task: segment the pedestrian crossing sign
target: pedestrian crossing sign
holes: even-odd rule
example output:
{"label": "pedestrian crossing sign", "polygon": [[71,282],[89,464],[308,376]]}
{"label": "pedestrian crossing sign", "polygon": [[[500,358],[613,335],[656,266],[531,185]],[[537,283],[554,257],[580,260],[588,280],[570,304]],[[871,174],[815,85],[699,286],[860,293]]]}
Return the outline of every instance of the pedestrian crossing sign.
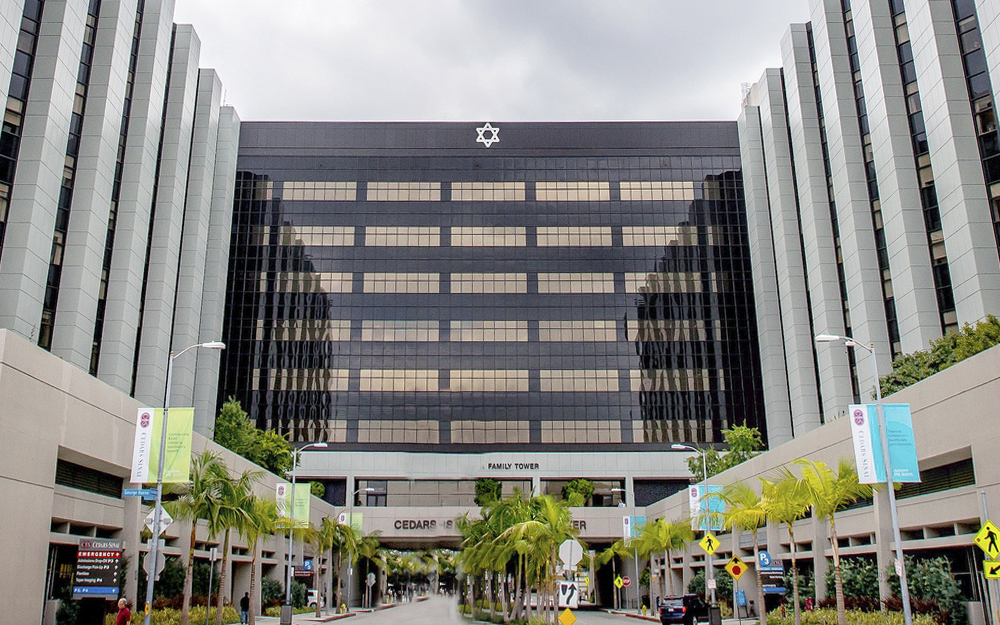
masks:
{"label": "pedestrian crossing sign", "polygon": [[990,560],[997,560],[1000,555],[1000,529],[990,521],[987,520],[975,537],[974,542],[979,547],[988,555]]}
{"label": "pedestrian crossing sign", "polygon": [[614,584],[616,588],[621,589],[623,587],[624,583],[623,579],[619,574],[614,580]]}
{"label": "pedestrian crossing sign", "polygon": [[721,545],[720,541],[707,531],[704,537],[699,543],[701,547],[708,555],[712,555]]}

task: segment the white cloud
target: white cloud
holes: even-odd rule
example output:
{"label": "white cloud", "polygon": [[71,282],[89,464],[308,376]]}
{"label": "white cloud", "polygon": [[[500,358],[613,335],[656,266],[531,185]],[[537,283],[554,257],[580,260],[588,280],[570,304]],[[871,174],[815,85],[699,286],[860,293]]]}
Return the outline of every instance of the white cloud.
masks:
{"label": "white cloud", "polygon": [[623,2],[588,0],[177,0],[175,22],[193,23],[202,41],[202,66],[217,68],[227,88],[229,103],[235,105],[244,119],[307,120],[575,120],[736,119],[741,83],[757,80],[765,67],[780,65],[779,42],[789,23],[808,20],[807,0],[630,0]]}

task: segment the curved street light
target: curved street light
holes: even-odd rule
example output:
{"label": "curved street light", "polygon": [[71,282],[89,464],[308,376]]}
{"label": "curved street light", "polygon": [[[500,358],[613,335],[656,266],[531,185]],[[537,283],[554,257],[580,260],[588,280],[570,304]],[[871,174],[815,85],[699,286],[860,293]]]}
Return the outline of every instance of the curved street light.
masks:
{"label": "curved street light", "polygon": [[[153,564],[151,570],[155,571],[155,564],[158,558],[160,521],[162,517],[162,494],[163,476],[165,464],[165,453],[167,437],[167,423],[169,414],[174,360],[190,350],[198,348],[220,350],[225,348],[225,344],[218,341],[213,341],[189,346],[176,354],[172,351],[169,353],[163,415],[161,431],[160,451],[158,461],[157,482],[153,524],[154,529],[147,556]],[[151,608],[156,575],[152,573],[147,581],[144,617],[144,625],[150,625],[151,615]]]}
{"label": "curved street light", "polygon": [[328,444],[324,442],[318,442],[308,444],[293,450],[293,466],[291,472],[291,504],[286,504],[287,508],[289,521],[289,537],[286,572],[286,598],[285,605],[287,606],[288,618],[286,623],[285,616],[286,609],[282,611],[281,625],[291,625],[291,590],[292,568],[293,544],[293,528],[291,523],[294,519],[296,474],[296,470],[301,452],[309,448],[318,449],[324,449],[328,447]]}
{"label": "curved street light", "polygon": [[[703,467],[703,477],[704,499],[706,503],[706,512],[709,512],[709,498],[707,463],[706,450],[689,445],[679,443],[675,443],[671,445],[671,450],[688,451],[693,451],[701,454]],[[706,580],[714,580],[714,568],[712,565],[712,554],[706,554]],[[706,599],[710,598],[710,606],[716,607],[716,589],[713,587],[709,589],[710,584],[706,581]],[[711,527],[711,523],[706,519],[706,527]],[[706,529],[706,534],[710,531]]]}
{"label": "curved street light", "polygon": [[896,569],[900,579],[901,593],[905,625],[912,625],[912,620],[907,579],[898,518],[896,501],[888,443],[888,436],[883,408],[874,343],[867,345],[859,342],[851,337],[829,334],[817,334],[815,338],[816,343],[835,343],[844,342],[846,347],[859,347],[865,350],[871,355],[872,367],[876,392],[876,411],[880,433],[892,524],[896,555]]}

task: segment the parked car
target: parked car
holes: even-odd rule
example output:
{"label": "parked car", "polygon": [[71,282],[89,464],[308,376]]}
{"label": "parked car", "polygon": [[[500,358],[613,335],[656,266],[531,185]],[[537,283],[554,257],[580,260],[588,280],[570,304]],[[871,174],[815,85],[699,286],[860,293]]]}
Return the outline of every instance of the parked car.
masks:
{"label": "parked car", "polygon": [[309,607],[314,608],[317,606],[317,600],[319,603],[319,607],[324,609],[325,605],[325,601],[317,589],[308,589],[307,594],[307,603]]}
{"label": "parked car", "polygon": [[707,622],[709,618],[709,607],[699,595],[688,594],[680,596],[669,596],[662,599],[659,608],[659,615],[661,623],[665,625],[670,624],[693,625],[699,622]]}

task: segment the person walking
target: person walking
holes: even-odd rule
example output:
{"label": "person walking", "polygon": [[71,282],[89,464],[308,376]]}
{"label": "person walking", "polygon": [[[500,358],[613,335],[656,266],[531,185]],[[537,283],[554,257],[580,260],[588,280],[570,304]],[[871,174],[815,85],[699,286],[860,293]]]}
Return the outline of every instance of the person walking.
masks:
{"label": "person walking", "polygon": [[118,600],[118,611],[115,622],[115,625],[129,625],[131,622],[131,612],[128,606],[128,602],[124,597]]}
{"label": "person walking", "polygon": [[249,617],[250,601],[249,592],[246,592],[244,596],[240,601],[240,624],[249,624]]}

